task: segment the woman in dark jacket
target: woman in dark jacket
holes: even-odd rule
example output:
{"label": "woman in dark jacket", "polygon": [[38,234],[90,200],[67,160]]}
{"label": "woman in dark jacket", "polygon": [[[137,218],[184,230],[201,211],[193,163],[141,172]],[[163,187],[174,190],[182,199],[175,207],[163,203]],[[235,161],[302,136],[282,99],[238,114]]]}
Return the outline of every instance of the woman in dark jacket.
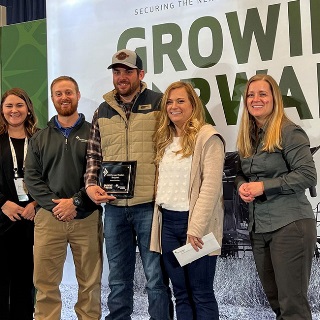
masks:
{"label": "woman in dark jacket", "polygon": [[23,181],[24,169],[24,162],[27,150],[28,140],[37,129],[36,125],[37,121],[32,102],[26,92],[19,88],[12,88],[4,93],[1,100],[0,127],[0,254],[1,258],[0,267],[0,320],[33,320],[34,291],[33,282],[33,224],[36,202],[31,198],[26,189]]}

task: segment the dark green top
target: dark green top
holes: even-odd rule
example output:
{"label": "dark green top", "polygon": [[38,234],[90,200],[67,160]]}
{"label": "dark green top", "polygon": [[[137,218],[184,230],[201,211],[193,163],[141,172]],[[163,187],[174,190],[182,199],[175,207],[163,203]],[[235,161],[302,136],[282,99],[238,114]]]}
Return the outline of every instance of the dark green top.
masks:
{"label": "dark green top", "polygon": [[249,231],[253,230],[258,233],[270,232],[278,229],[296,220],[307,218],[315,218],[311,205],[305,194],[305,190],[310,187],[316,185],[317,179],[317,175],[313,159],[310,150],[310,143],[308,137],[302,128],[291,122],[286,122],[282,129],[282,150],[276,149],[275,152],[269,153],[261,150],[263,145],[264,130],[259,128],[258,137],[252,136],[253,145],[256,146],[254,155],[248,158],[244,158],[240,157],[241,169],[238,173],[235,182],[237,189],[245,182],[250,181],[264,181],[264,194],[258,197],[249,204]]}

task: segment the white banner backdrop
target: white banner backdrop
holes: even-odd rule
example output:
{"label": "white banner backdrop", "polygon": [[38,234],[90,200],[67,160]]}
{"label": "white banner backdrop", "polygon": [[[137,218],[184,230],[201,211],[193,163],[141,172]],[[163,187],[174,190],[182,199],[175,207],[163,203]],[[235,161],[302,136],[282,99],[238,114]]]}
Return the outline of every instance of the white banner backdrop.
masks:
{"label": "white banner backdrop", "polygon": [[[319,93],[320,83],[320,0],[283,1],[267,0],[263,1],[249,0],[216,0],[152,1],[142,0],[138,1],[120,0],[115,1],[97,0],[49,0],[47,4],[48,68],[48,78],[49,84],[56,77],[63,75],[70,75],[78,81],[81,93],[80,110],[90,122],[94,111],[102,100],[102,95],[113,88],[111,71],[106,68],[111,62],[111,57],[117,50],[125,47],[137,51],[142,58],[147,72],[144,79],[150,88],[164,90],[171,82],[182,79],[191,79],[196,85],[198,92],[203,99],[217,129],[226,138],[228,151],[235,151],[235,143],[242,106],[241,93],[245,81],[261,69],[273,76],[280,85],[282,92],[286,97],[287,113],[292,120],[303,127],[309,136],[312,148],[320,144]],[[313,158],[320,173],[320,150]],[[309,198],[314,208],[320,199],[320,190],[317,198]],[[56,113],[52,105],[48,108],[50,117]]]}

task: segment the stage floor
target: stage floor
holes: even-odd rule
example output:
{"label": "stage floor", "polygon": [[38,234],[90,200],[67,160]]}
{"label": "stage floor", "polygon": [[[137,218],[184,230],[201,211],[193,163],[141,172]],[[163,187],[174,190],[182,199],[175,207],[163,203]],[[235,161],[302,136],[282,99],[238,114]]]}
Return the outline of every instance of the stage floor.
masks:
{"label": "stage floor", "polygon": [[[250,255],[242,258],[219,258],[218,260],[214,287],[216,296],[219,306],[220,320],[275,320],[275,316],[268,305],[259,280],[257,276],[253,259]],[[134,312],[132,316],[132,320],[145,320],[149,319],[147,311],[148,306],[147,297],[144,289],[145,283],[145,279],[142,270],[140,258],[137,258],[137,265],[134,286],[135,293],[134,298]],[[309,299],[313,314],[313,320],[320,320],[320,259],[314,259],[309,290]],[[77,298],[77,285],[72,285],[62,284],[61,289],[63,304],[61,320],[77,320],[73,308]],[[102,320],[106,316],[108,312],[106,303],[109,290],[108,286],[103,286],[102,291],[102,307],[103,315]]]}

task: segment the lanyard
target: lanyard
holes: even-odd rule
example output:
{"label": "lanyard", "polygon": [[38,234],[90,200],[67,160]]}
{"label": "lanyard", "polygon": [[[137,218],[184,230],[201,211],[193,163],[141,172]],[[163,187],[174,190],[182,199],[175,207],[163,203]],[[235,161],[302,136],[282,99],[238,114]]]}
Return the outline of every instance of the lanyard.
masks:
{"label": "lanyard", "polygon": [[[13,160],[14,174],[14,178],[17,179],[19,177],[18,172],[18,166],[16,154],[11,138],[9,136],[10,147],[12,155]],[[27,152],[28,140],[26,136],[24,144],[23,166],[23,170],[24,172],[25,164],[25,160]]]}

